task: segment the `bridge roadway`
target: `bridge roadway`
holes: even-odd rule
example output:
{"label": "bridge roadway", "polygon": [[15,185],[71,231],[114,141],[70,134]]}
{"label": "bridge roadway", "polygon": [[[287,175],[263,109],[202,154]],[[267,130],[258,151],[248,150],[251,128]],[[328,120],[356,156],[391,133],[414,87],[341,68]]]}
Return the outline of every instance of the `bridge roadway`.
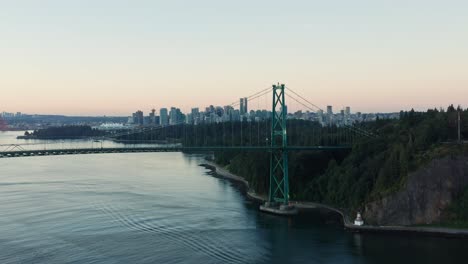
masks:
{"label": "bridge roadway", "polygon": [[[196,147],[172,146],[159,146],[155,147],[132,147],[110,148],[84,148],[62,149],[25,150],[5,151],[0,153],[0,158],[26,157],[33,156],[73,155],[92,154],[117,153],[133,153],[156,152],[200,152],[243,151],[257,151],[268,152],[281,149],[281,147],[255,146],[218,146]],[[291,146],[283,149],[287,151],[306,151],[329,150],[350,149],[352,146],[345,145],[341,146]]]}

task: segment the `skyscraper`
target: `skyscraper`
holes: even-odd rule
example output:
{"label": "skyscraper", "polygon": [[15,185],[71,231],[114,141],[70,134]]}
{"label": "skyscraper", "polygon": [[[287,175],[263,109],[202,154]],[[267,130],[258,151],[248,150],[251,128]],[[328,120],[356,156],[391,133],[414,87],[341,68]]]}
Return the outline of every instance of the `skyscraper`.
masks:
{"label": "skyscraper", "polygon": [[349,116],[351,113],[350,107],[348,105],[345,109],[345,114]]}
{"label": "skyscraper", "polygon": [[333,111],[332,106],[327,106],[327,113],[326,117],[327,121],[326,119],[328,125],[331,126],[333,123]]}
{"label": "skyscraper", "polygon": [[248,113],[248,99],[246,98],[240,98],[240,114],[243,115],[247,113]]}
{"label": "skyscraper", "polygon": [[161,108],[160,111],[160,125],[164,126],[169,124],[168,113],[168,112],[167,108]]}
{"label": "skyscraper", "polygon": [[201,121],[199,108],[192,108],[191,111],[191,122],[189,123],[194,124],[196,125],[200,123],[200,121]]}
{"label": "skyscraper", "polygon": [[136,115],[134,115],[136,120],[134,120],[134,124],[135,123],[138,125],[142,126],[144,125],[144,121],[143,112],[139,110],[134,114]]}
{"label": "skyscraper", "polygon": [[152,109],[150,114],[149,115],[150,119],[149,117],[149,124],[153,125],[156,124],[155,121],[155,111],[157,110],[153,109]]}
{"label": "skyscraper", "polygon": [[246,98],[244,98],[244,114],[248,113],[248,99]]}
{"label": "skyscraper", "polygon": [[239,106],[240,114],[243,115],[244,113],[244,98],[240,98],[240,108]]}
{"label": "skyscraper", "polygon": [[175,107],[171,107],[171,109],[169,113],[169,123],[170,125],[174,125],[178,123],[179,122],[178,117],[178,113],[176,108]]}

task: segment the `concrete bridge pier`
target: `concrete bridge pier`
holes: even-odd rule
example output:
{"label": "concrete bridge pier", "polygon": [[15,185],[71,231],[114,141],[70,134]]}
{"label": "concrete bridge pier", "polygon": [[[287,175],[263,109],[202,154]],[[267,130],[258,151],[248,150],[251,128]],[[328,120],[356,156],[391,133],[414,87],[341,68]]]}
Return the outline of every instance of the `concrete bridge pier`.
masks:
{"label": "concrete bridge pier", "polygon": [[286,216],[293,216],[298,214],[298,210],[295,206],[287,204],[278,203],[274,202],[265,202],[265,204],[260,206],[260,211],[277,215]]}

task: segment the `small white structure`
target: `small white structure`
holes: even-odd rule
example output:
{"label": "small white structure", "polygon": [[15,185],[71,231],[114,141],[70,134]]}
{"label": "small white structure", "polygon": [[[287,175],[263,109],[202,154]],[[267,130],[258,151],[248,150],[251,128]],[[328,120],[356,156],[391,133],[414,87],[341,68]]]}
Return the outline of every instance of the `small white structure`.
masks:
{"label": "small white structure", "polygon": [[354,222],[354,225],[359,226],[365,225],[364,224],[364,222],[360,213],[359,211],[357,214],[357,216]]}

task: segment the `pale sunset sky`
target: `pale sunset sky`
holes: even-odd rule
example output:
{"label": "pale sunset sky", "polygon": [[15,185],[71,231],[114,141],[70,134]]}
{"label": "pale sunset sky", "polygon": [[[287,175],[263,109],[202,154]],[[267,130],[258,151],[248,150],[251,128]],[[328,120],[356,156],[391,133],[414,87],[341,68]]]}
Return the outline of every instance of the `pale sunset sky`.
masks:
{"label": "pale sunset sky", "polygon": [[152,108],[176,106],[186,111],[193,107],[204,107],[210,104],[225,105],[280,81],[323,108],[331,104],[337,109],[350,105],[353,111],[372,112],[387,112],[413,108],[420,110],[454,104],[468,107],[468,1],[438,0],[332,0],[328,1],[302,0],[238,0],[234,1],[214,0],[78,0],[0,0],[0,111],[51,114],[84,115],[127,115],[139,109],[146,113]]}

